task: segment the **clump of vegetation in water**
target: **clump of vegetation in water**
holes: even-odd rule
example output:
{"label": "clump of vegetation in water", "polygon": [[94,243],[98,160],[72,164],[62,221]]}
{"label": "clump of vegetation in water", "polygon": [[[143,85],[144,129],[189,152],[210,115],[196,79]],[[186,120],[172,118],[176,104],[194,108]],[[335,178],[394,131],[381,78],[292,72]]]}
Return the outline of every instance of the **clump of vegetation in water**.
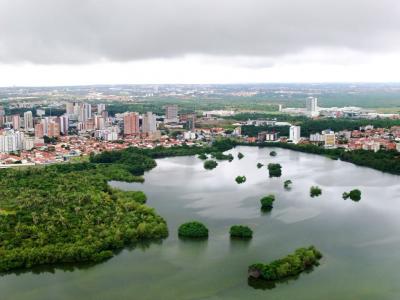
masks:
{"label": "clump of vegetation in water", "polygon": [[269,165],[268,163],[269,176],[272,177],[280,177],[282,173],[281,168],[282,168],[280,164],[270,163]]}
{"label": "clump of vegetation in water", "polygon": [[271,210],[273,207],[273,203],[275,200],[275,196],[272,194],[269,195],[264,197],[260,199],[261,207],[262,210]]}
{"label": "clump of vegetation in water", "polygon": [[249,277],[262,279],[268,281],[275,281],[285,279],[294,276],[298,275],[303,272],[307,270],[311,270],[315,266],[319,266],[319,261],[322,257],[322,254],[313,246],[306,248],[301,248],[297,249],[294,253],[287,256],[281,259],[276,260],[268,264],[257,263],[249,266],[248,271]]}
{"label": "clump of vegetation in water", "polygon": [[292,184],[292,181],[291,180],[288,180],[284,181],[284,188],[286,189],[290,189]]}
{"label": "clump of vegetation in water", "polygon": [[210,170],[216,168],[218,164],[216,161],[212,160],[206,160],[204,163],[204,168],[208,170]]}
{"label": "clump of vegetation in water", "polygon": [[237,238],[248,239],[252,238],[253,234],[253,233],[252,229],[247,226],[239,225],[235,225],[230,228],[230,236],[233,238]]}
{"label": "clump of vegetation in water", "polygon": [[263,167],[264,165],[261,163],[257,163],[257,168],[259,169]]}
{"label": "clump of vegetation in water", "polygon": [[317,186],[312,186],[310,189],[310,196],[313,197],[317,197],[321,195],[322,194],[322,190]]}
{"label": "clump of vegetation in water", "polygon": [[221,152],[215,152],[211,153],[211,156],[216,159],[219,160],[225,160],[232,161],[234,158],[232,154],[228,154],[226,155]]}
{"label": "clump of vegetation in water", "polygon": [[242,159],[244,156],[240,151],[238,154],[238,159]]}
{"label": "clump of vegetation in water", "polygon": [[272,157],[277,156],[277,152],[276,151],[271,151],[270,154],[269,152],[270,156],[274,156]]}
{"label": "clump of vegetation in water", "polygon": [[244,176],[237,176],[235,179],[235,180],[238,184],[242,184],[242,183],[246,182],[246,177]]}
{"label": "clump of vegetation in water", "polygon": [[193,222],[188,222],[181,225],[178,229],[178,234],[180,237],[193,238],[204,238],[208,237],[208,231],[207,227],[203,224],[197,221],[191,221]]}
{"label": "clump of vegetation in water", "polygon": [[198,158],[202,160],[207,160],[208,157],[207,156],[205,153],[202,153],[198,155]]}
{"label": "clump of vegetation in water", "polygon": [[361,191],[357,189],[353,189],[355,190],[351,190],[349,193],[345,192],[343,194],[343,199],[345,199],[345,200],[349,198],[354,201],[360,201],[361,199]]}

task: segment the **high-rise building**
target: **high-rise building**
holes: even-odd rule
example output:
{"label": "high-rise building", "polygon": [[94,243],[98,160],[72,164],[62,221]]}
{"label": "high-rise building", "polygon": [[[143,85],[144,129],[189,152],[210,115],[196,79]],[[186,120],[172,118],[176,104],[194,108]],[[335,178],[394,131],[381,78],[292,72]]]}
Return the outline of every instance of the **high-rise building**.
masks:
{"label": "high-rise building", "polygon": [[296,144],[300,141],[301,135],[301,127],[299,126],[290,126],[289,131],[289,140]]}
{"label": "high-rise building", "polygon": [[5,130],[0,136],[0,152],[7,153],[22,150],[24,145],[24,133],[22,132],[17,131],[13,130]]}
{"label": "high-rise building", "polygon": [[24,113],[24,127],[25,131],[29,131],[33,129],[34,129],[33,116],[32,111],[28,111]]}
{"label": "high-rise building", "polygon": [[12,118],[12,126],[14,130],[19,130],[20,126],[21,126],[20,117],[17,113],[16,115],[13,115]]}
{"label": "high-rise building", "polygon": [[142,132],[145,133],[153,133],[157,130],[156,121],[156,116],[151,112],[147,112],[143,117],[142,128]]}
{"label": "high-rise building", "polygon": [[106,105],[104,104],[97,104],[97,114],[101,114],[102,112],[106,110]]}
{"label": "high-rise building", "polygon": [[124,135],[130,135],[139,133],[140,128],[139,127],[139,116],[138,114],[134,112],[129,112],[131,113],[126,113],[124,116]]}
{"label": "high-rise building", "polygon": [[105,120],[102,116],[96,115],[95,114],[94,121],[94,125],[96,130],[101,130],[105,128]]}
{"label": "high-rise building", "polygon": [[75,111],[74,110],[74,103],[72,102],[67,102],[66,105],[66,113],[68,116],[73,115],[74,115]]}
{"label": "high-rise building", "polygon": [[184,117],[180,119],[184,122],[185,122],[185,128],[188,130],[193,131],[195,129],[196,115],[197,114],[187,114],[183,116]]}
{"label": "high-rise building", "polygon": [[165,121],[166,123],[171,122],[169,123],[178,122],[178,106],[176,105],[169,105],[165,107]]}
{"label": "high-rise building", "polygon": [[92,109],[91,104],[85,103],[84,106],[84,111],[86,119],[86,120],[91,118],[92,114]]}
{"label": "high-rise building", "polygon": [[44,125],[43,123],[39,123],[35,125],[35,137],[38,138],[43,138],[44,136]]}
{"label": "high-rise building", "polygon": [[57,122],[53,121],[52,121],[48,123],[48,127],[47,136],[50,137],[59,137],[60,135],[60,126]]}
{"label": "high-rise building", "polygon": [[79,104],[78,109],[78,120],[81,122],[85,122],[89,119],[91,118],[92,114],[91,104],[85,103],[81,104]]}
{"label": "high-rise building", "polygon": [[68,115],[63,115],[59,117],[60,131],[63,135],[67,135],[68,134],[69,126],[69,119]]}
{"label": "high-rise building", "polygon": [[317,116],[319,115],[318,108],[318,99],[314,97],[308,97],[306,101],[306,109],[308,114],[312,117]]}
{"label": "high-rise building", "polygon": [[4,125],[5,121],[5,111],[3,106],[0,106],[0,127],[1,129]]}

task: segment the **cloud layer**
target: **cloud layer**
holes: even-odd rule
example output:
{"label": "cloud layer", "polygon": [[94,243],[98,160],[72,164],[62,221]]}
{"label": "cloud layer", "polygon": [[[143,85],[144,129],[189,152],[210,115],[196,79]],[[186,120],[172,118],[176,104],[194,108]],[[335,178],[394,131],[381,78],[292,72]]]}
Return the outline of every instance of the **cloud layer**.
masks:
{"label": "cloud layer", "polygon": [[331,54],[336,50],[366,53],[394,53],[400,50],[400,1],[394,0],[167,0],[0,0],[0,63],[12,63],[29,62],[37,64],[79,64],[106,61],[121,62],[147,59],[179,57],[187,55],[234,56],[266,58],[269,65],[276,57],[291,56],[314,49],[327,49]]}

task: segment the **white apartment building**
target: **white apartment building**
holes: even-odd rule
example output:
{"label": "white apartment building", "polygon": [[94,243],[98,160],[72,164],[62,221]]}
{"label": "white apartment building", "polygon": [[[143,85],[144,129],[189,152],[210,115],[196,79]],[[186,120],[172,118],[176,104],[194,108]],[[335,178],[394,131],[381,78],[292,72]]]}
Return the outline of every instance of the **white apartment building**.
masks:
{"label": "white apartment building", "polygon": [[289,131],[289,140],[296,144],[300,141],[301,137],[301,127],[299,126],[290,126]]}

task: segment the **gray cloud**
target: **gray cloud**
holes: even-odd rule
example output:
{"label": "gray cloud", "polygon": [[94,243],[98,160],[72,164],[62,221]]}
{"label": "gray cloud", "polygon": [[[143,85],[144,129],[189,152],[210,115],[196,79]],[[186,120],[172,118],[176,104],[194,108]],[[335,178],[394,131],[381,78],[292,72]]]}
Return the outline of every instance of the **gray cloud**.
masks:
{"label": "gray cloud", "polygon": [[400,50],[400,2],[396,0],[111,0],[0,0],[0,62],[10,63],[29,62],[44,64],[64,63],[69,64],[96,62],[103,60],[116,61],[124,61],[154,58],[177,57],[190,54],[261,57],[270,58],[286,55],[296,54],[311,48],[346,49],[363,52],[391,52]]}

